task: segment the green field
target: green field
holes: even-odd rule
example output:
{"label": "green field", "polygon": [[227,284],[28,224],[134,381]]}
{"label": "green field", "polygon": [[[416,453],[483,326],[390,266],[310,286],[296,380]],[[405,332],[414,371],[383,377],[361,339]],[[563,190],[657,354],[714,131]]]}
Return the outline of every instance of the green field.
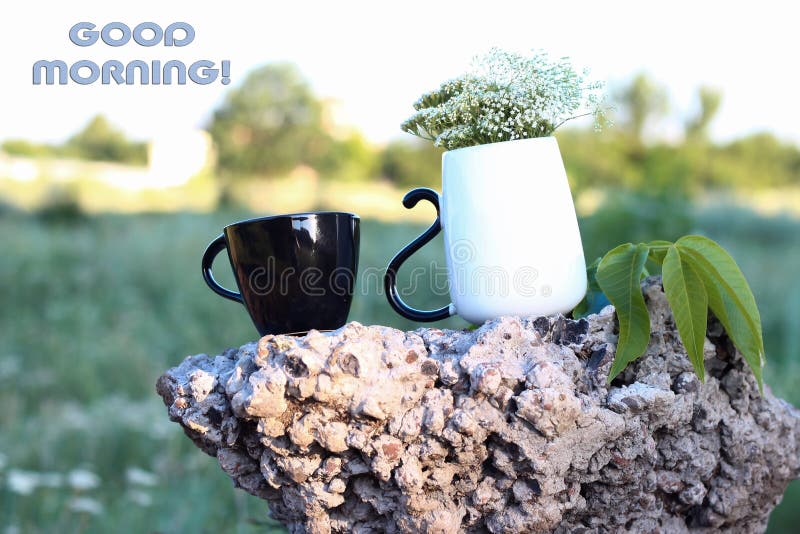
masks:
{"label": "green field", "polygon": [[[48,219],[0,210],[0,283],[3,289],[0,322],[0,525],[7,532],[261,532],[281,529],[267,519],[265,504],[234,489],[213,458],[203,455],[167,417],[165,408],[153,390],[159,373],[193,352],[214,353],[257,337],[243,307],[215,296],[201,280],[199,264],[204,247],[225,224],[250,215],[232,210],[211,215],[171,214]],[[717,240],[733,254],[750,281],[761,309],[768,357],[766,380],[777,394],[799,405],[800,287],[800,221],[782,217],[766,218],[727,205],[695,210],[678,201],[624,197],[580,222],[588,260],[624,240],[670,239],[686,233],[702,233]],[[423,227],[363,220],[362,225],[361,269],[368,289],[355,297],[351,319],[412,329],[414,325],[394,315],[378,290],[376,271]],[[795,483],[771,521],[770,532],[793,532],[800,519],[800,486]],[[444,261],[440,245],[431,244],[415,257],[416,266]],[[441,305],[443,298],[421,293],[408,300],[421,307]],[[223,281],[232,284],[225,261],[216,266]],[[454,319],[442,324],[456,327],[465,325]]]}

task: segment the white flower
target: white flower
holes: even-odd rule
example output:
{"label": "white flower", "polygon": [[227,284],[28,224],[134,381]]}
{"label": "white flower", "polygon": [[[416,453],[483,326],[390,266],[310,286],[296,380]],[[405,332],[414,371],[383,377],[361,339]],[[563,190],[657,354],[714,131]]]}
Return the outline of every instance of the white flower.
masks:
{"label": "white flower", "polygon": [[74,512],[83,513],[87,513],[93,515],[100,515],[103,511],[103,507],[101,503],[95,499],[88,497],[75,497],[68,504],[68,508]]}
{"label": "white flower", "polygon": [[126,478],[128,482],[133,485],[148,486],[154,486],[158,484],[158,478],[156,474],[137,467],[131,467],[126,470]]}
{"label": "white flower", "polygon": [[57,473],[42,473],[31,471],[12,469],[8,472],[7,479],[7,485],[9,490],[20,495],[29,495],[38,487],[59,488],[63,482],[63,477]]}
{"label": "white flower", "polygon": [[35,490],[38,485],[38,473],[13,469],[9,471],[7,478],[7,485],[9,490],[20,495],[30,495]]}
{"label": "white flower", "polygon": [[127,492],[126,494],[129,500],[138,505],[142,507],[147,507],[151,506],[152,502],[152,497],[147,493],[141,490],[135,490],[135,489]]}
{"label": "white flower", "polygon": [[449,150],[483,143],[549,135],[564,122],[574,118],[583,110],[600,117],[599,98],[592,92],[602,87],[598,83],[586,81],[585,74],[577,73],[566,58],[553,62],[543,53],[524,56],[494,49],[474,63],[472,71],[458,78],[446,82],[437,90],[424,95],[413,105],[417,113],[403,123],[402,130],[430,140]]}
{"label": "white flower", "polygon": [[68,485],[72,488],[79,491],[84,491],[97,488],[100,484],[100,478],[94,473],[85,469],[74,469],[68,473],[67,478]]}

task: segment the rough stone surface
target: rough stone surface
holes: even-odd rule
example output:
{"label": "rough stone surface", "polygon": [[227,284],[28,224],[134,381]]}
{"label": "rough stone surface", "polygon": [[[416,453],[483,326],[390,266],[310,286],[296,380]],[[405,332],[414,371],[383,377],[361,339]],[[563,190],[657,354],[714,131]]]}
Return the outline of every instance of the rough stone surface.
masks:
{"label": "rough stone surface", "polygon": [[214,357],[195,355],[164,374],[156,384],[171,416],[203,451],[213,456],[238,487],[269,502],[271,514],[294,532],[435,532],[761,532],[790,479],[800,477],[800,413],[768,391],[761,397],[751,373],[717,323],[711,322],[705,347],[706,384],[696,379],[677,334],[659,281],[651,278],[643,285],[653,327],[648,353],[608,386],[606,381],[616,342],[613,307],[579,322],[556,316],[536,319],[504,317],[473,331],[419,330],[412,332],[352,323],[330,334],[313,332],[304,337],[270,336]]}

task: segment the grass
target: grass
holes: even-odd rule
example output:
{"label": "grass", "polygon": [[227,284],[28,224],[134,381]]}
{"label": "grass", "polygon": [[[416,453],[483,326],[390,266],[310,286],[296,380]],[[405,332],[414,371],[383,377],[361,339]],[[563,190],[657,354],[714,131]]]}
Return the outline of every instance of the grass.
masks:
{"label": "grass", "polygon": [[[267,519],[264,503],[235,489],[213,460],[197,450],[175,424],[168,422],[165,409],[154,392],[154,382],[161,372],[189,354],[205,351],[211,353],[252,340],[257,336],[243,308],[216,296],[201,281],[199,263],[203,248],[229,222],[250,216],[247,212],[228,211],[211,215],[174,214],[43,218],[0,210],[0,283],[3,287],[0,326],[0,523],[20,532],[278,532],[282,529]],[[681,202],[621,197],[614,203],[581,222],[587,258],[593,258],[619,242],[666,238],[697,231],[716,239],[732,253],[751,282],[762,312],[768,358],[766,380],[777,394],[800,405],[800,393],[794,385],[800,372],[800,287],[795,280],[800,261],[800,222],[789,218],[767,218],[728,207],[693,209]],[[394,253],[425,227],[417,224],[391,224],[363,219],[359,286],[367,288],[354,302],[350,318],[365,323],[382,323],[408,329],[420,326],[394,315],[380,292],[380,270]],[[800,492],[795,482],[770,523],[770,532],[790,532],[800,520]],[[37,487],[27,495],[9,489],[12,482],[31,476],[25,471],[61,475],[53,487]],[[442,242],[426,246],[401,273],[436,262],[443,266]],[[98,488],[71,487],[64,478],[74,469],[88,469],[99,477]],[[441,306],[445,298],[422,291],[407,299],[419,307]],[[103,507],[100,513],[72,510],[82,496]],[[234,285],[225,261],[216,265],[223,283]],[[131,475],[133,468],[153,474],[150,481]],[[460,319],[450,319],[440,325],[462,327]]]}

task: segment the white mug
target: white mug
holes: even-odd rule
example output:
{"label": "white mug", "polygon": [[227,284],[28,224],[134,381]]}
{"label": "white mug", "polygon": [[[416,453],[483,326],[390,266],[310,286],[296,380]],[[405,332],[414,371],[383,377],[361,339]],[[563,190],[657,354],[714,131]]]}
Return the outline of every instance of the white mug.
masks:
{"label": "white mug", "polygon": [[[538,316],[570,312],[584,297],[587,285],[585,260],[572,197],[557,142],[553,136],[480,145],[444,152],[442,159],[442,195],[426,187],[412,190],[403,199],[404,206],[410,209],[423,199],[432,202],[437,210],[437,219],[424,233],[398,253],[389,263],[384,280],[388,301],[401,316],[418,321],[435,321],[457,314],[475,325],[503,315]],[[451,304],[437,310],[425,311],[415,309],[402,302],[396,286],[397,272],[404,261],[443,229]]]}

